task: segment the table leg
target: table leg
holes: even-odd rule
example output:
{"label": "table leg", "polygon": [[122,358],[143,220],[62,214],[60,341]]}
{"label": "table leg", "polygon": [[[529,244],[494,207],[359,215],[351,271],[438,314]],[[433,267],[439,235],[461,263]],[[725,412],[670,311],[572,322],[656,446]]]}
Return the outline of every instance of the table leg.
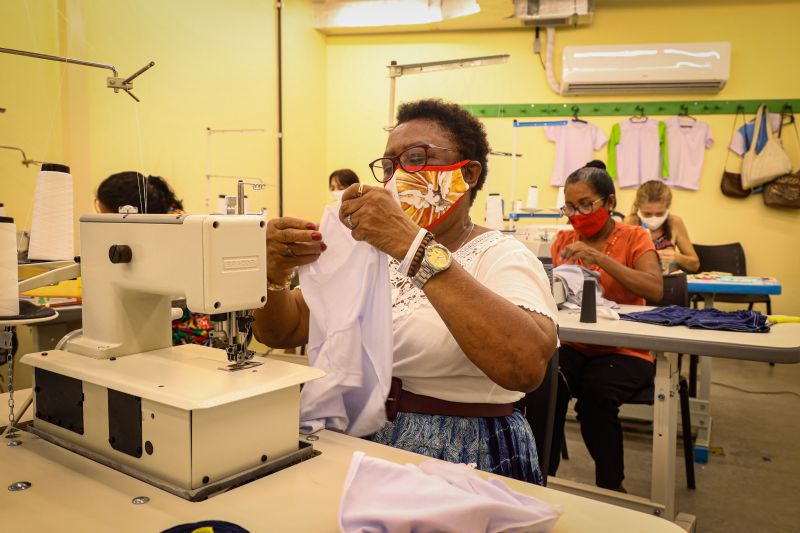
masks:
{"label": "table leg", "polygon": [[666,519],[673,520],[675,513],[675,477],[677,426],[678,382],[677,361],[677,355],[673,353],[655,352],[656,365],[654,409],[654,419],[651,490],[651,500],[664,506]]}

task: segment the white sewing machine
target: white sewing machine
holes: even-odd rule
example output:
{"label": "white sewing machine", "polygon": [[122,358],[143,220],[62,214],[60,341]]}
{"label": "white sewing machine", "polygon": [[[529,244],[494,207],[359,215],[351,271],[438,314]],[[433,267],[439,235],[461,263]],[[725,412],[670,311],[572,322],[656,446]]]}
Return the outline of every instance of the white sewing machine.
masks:
{"label": "white sewing machine", "polygon": [[[34,368],[34,421],[31,431],[48,440],[190,500],[198,500],[314,455],[310,446],[298,442],[300,384],[325,375],[318,369],[253,356],[246,347],[251,317],[242,311],[263,306],[267,299],[266,278],[265,221],[258,215],[123,215],[89,215],[81,218],[81,274],[83,281],[83,330],[58,349],[24,355],[22,361]],[[171,346],[171,301],[183,295],[190,311],[204,313],[234,313],[227,351],[198,345]]]}
{"label": "white sewing machine", "polygon": [[562,230],[568,229],[572,229],[572,226],[567,224],[540,224],[538,225],[517,225],[514,234],[515,238],[522,242],[538,257],[551,257],[550,248],[555,240],[557,233]]}

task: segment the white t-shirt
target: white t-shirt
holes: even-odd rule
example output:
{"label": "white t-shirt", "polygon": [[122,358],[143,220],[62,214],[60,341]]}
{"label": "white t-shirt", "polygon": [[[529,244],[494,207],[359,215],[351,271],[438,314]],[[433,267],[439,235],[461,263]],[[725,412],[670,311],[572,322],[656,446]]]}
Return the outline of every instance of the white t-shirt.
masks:
{"label": "white t-shirt", "polygon": [[711,148],[714,142],[709,125],[704,122],[686,119],[676,116],[665,120],[667,128],[669,171],[669,177],[665,183],[669,186],[682,189],[695,190],[699,189],[702,168],[706,149]]}
{"label": "white t-shirt", "polygon": [[[739,155],[743,155],[750,145],[745,142],[745,130],[749,140],[752,144],[754,133],[754,122],[748,122],[743,126],[739,127],[733,136],[730,142],[729,147],[730,150]],[[781,114],[777,113],[768,113],[769,124],[772,128],[772,132],[775,133],[780,129],[781,121]]]}
{"label": "white t-shirt", "polygon": [[593,124],[574,121],[569,121],[565,126],[544,126],[544,134],[548,140],[555,143],[556,152],[551,182],[552,186],[563,186],[568,176],[574,171],[584,166],[593,159],[593,152],[603,147],[608,141],[607,135],[599,128]]}
{"label": "white t-shirt", "polygon": [[[394,353],[393,376],[402,379],[404,390],[453,402],[476,403],[511,403],[523,397],[524,393],[507,390],[496,384],[469,360],[423,292],[415,287],[409,279],[396,272],[396,267],[390,267],[392,290]],[[544,315],[557,322],[557,309],[543,265],[524,244],[497,231],[490,231],[477,237],[463,246],[453,254],[453,259],[485,286],[518,306]],[[474,313],[482,313],[483,309],[475,309]]]}
{"label": "white t-shirt", "polygon": [[608,171],[612,178],[617,179],[619,188],[626,188],[637,187],[646,181],[662,179],[668,173],[667,164],[667,141],[666,126],[663,122],[648,118],[642,121],[625,120],[613,126],[608,147]]}

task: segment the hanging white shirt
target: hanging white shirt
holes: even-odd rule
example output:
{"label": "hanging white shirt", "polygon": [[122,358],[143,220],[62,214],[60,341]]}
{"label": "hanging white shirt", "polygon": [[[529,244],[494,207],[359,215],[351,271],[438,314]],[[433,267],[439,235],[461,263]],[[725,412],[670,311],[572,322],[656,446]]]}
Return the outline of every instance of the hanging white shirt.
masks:
{"label": "hanging white shirt", "polygon": [[[393,376],[403,379],[403,390],[453,402],[476,403],[511,403],[521,398],[523,393],[505,389],[496,384],[469,360],[423,292],[414,286],[409,278],[397,273],[394,265],[391,270],[393,313],[394,359]],[[498,231],[490,231],[475,238],[453,253],[453,259],[480,283],[517,306],[539,313],[557,322],[557,309],[547,276],[541,263],[523,243]],[[487,311],[479,308],[473,311],[480,314]]]}
{"label": "hanging white shirt", "polygon": [[668,166],[666,124],[649,118],[643,121],[625,120],[613,126],[608,147],[608,173],[617,180],[619,188],[626,188],[637,187],[646,181],[663,179],[668,173]]}
{"label": "hanging white shirt", "polygon": [[326,377],[304,384],[301,394],[301,430],[308,433],[328,427],[357,437],[375,433],[386,423],[385,402],[390,387],[392,366],[392,320],[388,257],[367,243],[355,241],[338,217],[338,204],[326,207],[320,227],[328,247],[317,262],[300,268],[300,284],[304,299],[310,311],[308,354],[310,364],[325,371]]}
{"label": "hanging white shirt", "polygon": [[543,128],[546,138],[550,141],[555,143],[555,156],[551,184],[555,186],[563,186],[568,176],[576,170],[584,166],[593,159],[593,152],[603,147],[608,141],[607,135],[599,128],[593,124],[570,120],[565,126],[547,126]]}
{"label": "hanging white shirt", "polygon": [[676,116],[665,120],[667,128],[669,171],[669,177],[665,183],[671,187],[690,190],[699,190],[702,168],[706,149],[711,148],[714,143],[709,124]]}

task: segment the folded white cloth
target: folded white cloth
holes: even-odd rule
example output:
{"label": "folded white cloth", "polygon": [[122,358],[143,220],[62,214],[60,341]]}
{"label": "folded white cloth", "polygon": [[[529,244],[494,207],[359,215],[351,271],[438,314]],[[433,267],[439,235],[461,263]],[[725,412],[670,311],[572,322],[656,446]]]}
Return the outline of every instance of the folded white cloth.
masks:
{"label": "folded white cloth", "polygon": [[327,427],[356,436],[370,435],[386,424],[385,402],[391,384],[393,349],[391,288],[389,281],[388,257],[367,243],[354,241],[350,232],[338,219],[338,205],[326,207],[320,227],[328,248],[318,261],[300,268],[300,286],[310,311],[308,354],[310,364],[325,371],[327,376],[304,384],[301,394],[300,430],[306,434]]}
{"label": "folded white cloth", "polygon": [[484,479],[470,466],[430,459],[417,466],[409,464],[402,465],[367,456],[358,451],[353,454],[340,505],[339,523],[341,531],[348,533],[504,532],[515,533],[545,533],[551,530],[563,511],[558,507],[511,490],[499,478]]}

